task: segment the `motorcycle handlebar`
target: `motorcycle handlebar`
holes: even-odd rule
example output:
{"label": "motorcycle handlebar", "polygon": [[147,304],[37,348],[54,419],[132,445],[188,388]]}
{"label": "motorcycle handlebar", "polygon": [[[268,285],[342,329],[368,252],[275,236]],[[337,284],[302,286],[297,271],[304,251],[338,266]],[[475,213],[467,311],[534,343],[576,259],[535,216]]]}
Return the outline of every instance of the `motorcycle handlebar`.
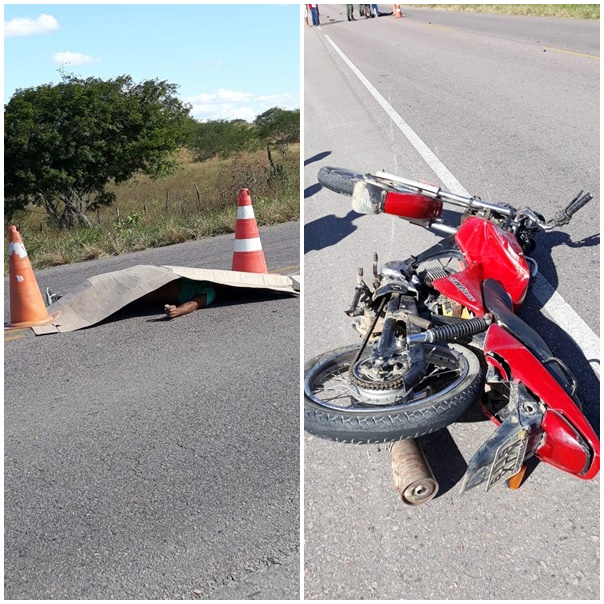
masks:
{"label": "motorcycle handlebar", "polygon": [[[350,170],[322,167],[319,173],[319,182],[328,188],[340,193],[352,195],[353,208],[358,212],[364,214],[379,213],[383,210],[386,192],[390,190],[401,191],[401,185],[420,194],[466,209],[482,209],[492,213],[494,217],[505,219],[505,228],[517,228],[521,225],[531,230],[540,229],[546,231],[568,224],[573,215],[593,198],[592,194],[580,191],[565,209],[559,212],[547,223],[541,215],[528,208],[518,210],[507,204],[488,203],[479,198],[449,192],[436,185],[403,177],[384,171],[361,175]],[[455,232],[452,228],[440,224],[440,229],[448,233]],[[343,178],[348,183],[345,188],[340,182]],[[356,183],[352,190],[348,189],[350,182]],[[432,222],[428,228],[438,227]],[[333,171],[338,181],[334,183]],[[371,185],[376,191],[370,192]],[[355,186],[363,182],[363,187]],[[338,171],[344,173],[339,175]]]}
{"label": "motorcycle handlebar", "polygon": [[583,191],[580,191],[565,209],[554,216],[550,223],[556,226],[561,226],[567,224],[575,213],[589,202],[593,197],[589,192],[583,195]]}
{"label": "motorcycle handlebar", "polygon": [[547,231],[568,224],[575,213],[589,202],[593,197],[590,192],[584,194],[581,190],[568,205],[567,207],[555,214],[553,218],[546,223],[541,220],[537,221],[538,226]]}
{"label": "motorcycle handlebar", "polygon": [[[451,204],[466,208],[471,207],[477,207],[493,211],[512,219],[517,212],[514,208],[507,205],[502,205],[485,202],[477,197],[470,197],[449,192],[435,185],[401,177],[391,173],[380,171],[374,175],[379,178],[416,189],[421,193],[435,197]],[[544,230],[549,230],[556,227],[563,226],[569,223],[573,215],[590,201],[594,197],[590,194],[580,191],[566,208],[556,214],[553,219],[545,223],[541,220],[531,211],[524,210],[524,213],[534,215],[534,223]]]}
{"label": "motorcycle handlebar", "polygon": [[470,197],[450,192],[442,189],[436,185],[417,181],[398,176],[394,174],[382,171],[378,171],[374,175],[379,178],[416,189],[423,194],[431,195],[448,203],[466,208],[471,207],[477,207],[486,209],[497,212],[505,216],[511,216],[514,212],[513,208],[503,205],[489,203],[483,201],[477,197]]}

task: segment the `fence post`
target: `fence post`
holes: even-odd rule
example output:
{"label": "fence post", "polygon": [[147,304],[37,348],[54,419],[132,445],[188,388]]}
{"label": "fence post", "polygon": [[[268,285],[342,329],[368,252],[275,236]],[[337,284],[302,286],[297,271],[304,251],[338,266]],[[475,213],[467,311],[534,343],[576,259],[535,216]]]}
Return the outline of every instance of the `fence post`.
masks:
{"label": "fence post", "polygon": [[200,192],[198,188],[197,184],[194,184],[195,188],[197,197],[198,205],[198,210],[201,211],[202,207],[201,197]]}

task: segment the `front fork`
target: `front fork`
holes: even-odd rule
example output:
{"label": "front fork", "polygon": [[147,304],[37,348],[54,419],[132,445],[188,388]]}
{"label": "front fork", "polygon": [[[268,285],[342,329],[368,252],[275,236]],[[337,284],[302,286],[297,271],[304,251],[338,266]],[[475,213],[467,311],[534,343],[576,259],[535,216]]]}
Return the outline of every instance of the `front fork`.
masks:
{"label": "front fork", "polygon": [[[378,273],[378,256],[374,253],[373,266],[373,291],[368,287],[363,278],[363,269],[359,267],[354,296],[351,306],[345,313],[350,317],[358,317],[356,327],[364,338],[359,357],[373,337],[371,360],[372,369],[377,373],[387,373],[398,364],[397,371],[401,371],[406,389],[409,390],[421,380],[425,373],[424,349],[422,343],[405,341],[405,336],[417,335],[430,326],[429,322],[419,317],[416,301],[413,295],[415,289],[406,279],[402,278],[402,270],[407,263],[388,262],[383,268],[386,274]],[[398,327],[401,323],[405,324],[405,335],[398,333]]]}

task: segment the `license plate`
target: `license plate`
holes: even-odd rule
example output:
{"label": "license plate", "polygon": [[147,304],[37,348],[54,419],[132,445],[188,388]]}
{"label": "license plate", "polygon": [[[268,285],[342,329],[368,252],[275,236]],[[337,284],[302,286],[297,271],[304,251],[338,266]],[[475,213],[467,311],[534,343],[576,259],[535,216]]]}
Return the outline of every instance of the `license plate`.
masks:
{"label": "license plate", "polygon": [[524,460],[528,443],[528,431],[522,430],[515,434],[498,448],[496,455],[491,467],[487,484],[487,491],[502,481],[512,477],[521,470]]}

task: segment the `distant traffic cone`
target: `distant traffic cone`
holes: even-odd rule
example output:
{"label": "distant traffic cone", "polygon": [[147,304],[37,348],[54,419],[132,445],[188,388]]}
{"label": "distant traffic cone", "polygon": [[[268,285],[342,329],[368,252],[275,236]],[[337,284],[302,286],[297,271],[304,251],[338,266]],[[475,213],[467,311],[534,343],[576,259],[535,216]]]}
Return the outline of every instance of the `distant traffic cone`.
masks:
{"label": "distant traffic cone", "polygon": [[10,226],[8,234],[9,240],[9,278],[10,300],[10,322],[4,326],[8,329],[13,329],[45,325],[49,324],[54,320],[53,316],[48,314],[30,262],[20,234],[15,226]]}
{"label": "distant traffic cone", "polygon": [[398,18],[402,18],[402,13],[400,5],[396,4],[395,7],[395,17]]}
{"label": "distant traffic cone", "polygon": [[233,255],[232,270],[255,273],[268,273],[255,216],[252,205],[251,197],[248,189],[241,189],[238,201],[238,208]]}

